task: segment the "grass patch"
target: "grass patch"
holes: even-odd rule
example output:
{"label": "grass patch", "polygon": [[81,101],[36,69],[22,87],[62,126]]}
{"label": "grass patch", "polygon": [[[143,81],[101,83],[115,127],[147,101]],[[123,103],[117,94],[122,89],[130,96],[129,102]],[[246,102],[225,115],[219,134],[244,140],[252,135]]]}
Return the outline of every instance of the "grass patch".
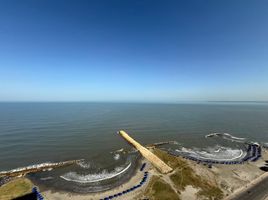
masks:
{"label": "grass patch", "polygon": [[173,168],[173,169],[183,167],[181,166],[187,165],[187,162],[178,157],[173,156],[159,149],[155,148],[153,152],[156,155],[168,165]]}
{"label": "grass patch", "polygon": [[17,178],[19,179],[15,179],[4,185],[0,187],[0,199],[3,200],[9,200],[26,194],[31,192],[33,186],[31,182],[27,179],[23,178]]}
{"label": "grass patch", "polygon": [[211,185],[205,181],[203,181],[201,189],[197,194],[199,196],[204,196],[208,198],[210,200],[218,200],[223,199],[224,196],[222,190],[218,187],[214,185]]}
{"label": "grass patch", "polygon": [[202,177],[196,174],[186,161],[178,157],[175,157],[165,152],[155,148],[154,153],[166,163],[174,169],[175,171],[170,177],[171,180],[174,184],[178,190],[178,192],[181,191],[185,190],[186,186],[191,185],[196,188],[198,188],[201,190],[196,194],[200,197],[203,196],[210,200],[218,200],[223,198],[223,193],[221,189],[216,185],[215,184],[210,182]]}
{"label": "grass patch", "polygon": [[157,176],[153,176],[150,181],[148,186],[145,192],[146,197],[150,199],[151,200],[180,200],[180,199],[176,193],[170,186],[170,185],[165,182],[158,177]]}

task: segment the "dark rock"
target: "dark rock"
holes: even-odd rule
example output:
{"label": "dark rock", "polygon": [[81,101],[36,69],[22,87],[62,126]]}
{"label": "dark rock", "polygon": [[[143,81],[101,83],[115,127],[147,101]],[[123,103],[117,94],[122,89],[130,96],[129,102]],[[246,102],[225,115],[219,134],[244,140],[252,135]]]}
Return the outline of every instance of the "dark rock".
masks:
{"label": "dark rock", "polygon": [[268,172],[268,167],[267,166],[263,166],[259,168],[262,169],[260,170],[267,172]]}
{"label": "dark rock", "polygon": [[0,177],[0,187],[5,184],[9,182],[9,180],[10,182],[12,178],[7,176],[3,176],[5,177]]}

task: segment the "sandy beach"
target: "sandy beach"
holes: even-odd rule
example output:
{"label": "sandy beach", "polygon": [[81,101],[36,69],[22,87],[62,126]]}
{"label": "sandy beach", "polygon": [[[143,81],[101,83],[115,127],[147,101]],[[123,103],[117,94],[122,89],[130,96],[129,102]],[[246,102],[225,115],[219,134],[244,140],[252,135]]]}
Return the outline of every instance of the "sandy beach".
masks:
{"label": "sandy beach", "polygon": [[[214,165],[210,170],[208,167],[201,164],[188,160],[187,161],[191,166],[197,175],[199,175],[204,178],[214,180],[214,182],[220,186],[224,193],[224,199],[229,200],[234,198],[243,192],[247,189],[257,184],[262,180],[268,177],[268,173],[263,172],[258,168],[264,164],[264,160],[268,160],[268,152],[264,150],[263,154],[263,158],[256,162],[249,162],[242,165]],[[49,200],[58,200],[65,199],[80,200],[93,199],[91,200],[100,199],[121,192],[138,184],[141,180],[143,178],[144,172],[140,172],[139,168],[135,173],[130,180],[120,186],[107,191],[103,192],[88,194],[78,194],[63,192],[42,191],[44,197]],[[143,194],[152,176],[159,174],[156,169],[147,162],[146,168],[143,170],[149,172],[148,181],[140,188],[134,191],[122,196],[116,199],[123,200],[131,200],[136,199]],[[196,199],[195,193],[197,193],[198,189],[191,186],[187,186],[180,196],[182,200],[183,199],[187,200]],[[145,162],[145,159],[142,161]]]}
{"label": "sandy beach", "polygon": [[[45,199],[52,200],[59,200],[63,199],[70,200],[93,200],[102,199],[111,195],[113,195],[128,189],[134,186],[139,184],[142,179],[144,175],[144,172],[147,171],[149,172],[148,178],[144,185],[136,190],[129,193],[120,197],[117,197],[118,200],[128,200],[135,199],[135,197],[142,193],[145,189],[150,180],[151,176],[152,168],[150,164],[150,163],[146,162],[146,166],[142,172],[138,168],[130,180],[123,184],[118,187],[112,189],[104,192],[93,193],[89,194],[77,194],[65,192],[53,192],[49,190],[45,191],[42,191],[42,195],[43,195]],[[142,161],[145,162],[145,160]]]}
{"label": "sandy beach", "polygon": [[196,173],[201,176],[208,177],[215,180],[219,184],[225,195],[224,199],[229,200],[234,199],[242,193],[250,188],[255,186],[265,179],[268,178],[268,174],[258,168],[265,165],[265,160],[268,160],[268,153],[266,149],[263,152],[262,158],[256,162],[249,162],[242,165],[214,165],[210,171],[206,166],[199,165],[194,162],[189,161]]}
{"label": "sandy beach", "polygon": [[[263,180],[268,178],[268,173],[265,173],[261,175],[249,183],[238,189],[232,194],[226,198],[226,200],[230,200],[238,198],[240,194],[251,188],[252,188],[257,185],[261,183]],[[265,199],[267,199],[266,197]]]}
{"label": "sandy beach", "polygon": [[[268,179],[268,174],[258,168],[265,165],[265,160],[268,160],[268,153],[265,149],[263,152],[262,158],[255,162],[250,162],[240,165],[227,165],[215,164],[209,169],[207,165],[199,164],[193,161],[182,158],[180,158],[181,160],[193,169],[194,173],[202,179],[207,180],[212,184],[219,187],[223,193],[222,199],[230,200],[235,199],[239,199],[239,197],[255,186],[258,186],[264,179]],[[147,181],[140,188],[116,198],[120,200],[136,200],[149,197],[153,193],[147,192],[152,189],[150,183],[154,181],[152,177],[159,177],[168,184],[181,200],[194,200],[198,198],[198,193],[202,189],[191,184],[182,189],[178,190],[177,186],[172,183],[170,178],[176,171],[176,170],[166,175],[162,174],[145,159],[143,157],[142,163],[146,162],[146,166],[142,172],[139,167],[130,179],[126,182],[119,186],[107,191],[87,194],[79,194],[70,192],[46,190],[40,190],[45,199],[52,200],[86,200],[90,199],[93,200],[102,199],[124,191],[134,186],[139,184],[143,177],[145,170],[149,172]],[[178,177],[180,180],[180,176],[187,176],[186,174],[182,174]],[[176,158],[171,156],[171,160]]]}

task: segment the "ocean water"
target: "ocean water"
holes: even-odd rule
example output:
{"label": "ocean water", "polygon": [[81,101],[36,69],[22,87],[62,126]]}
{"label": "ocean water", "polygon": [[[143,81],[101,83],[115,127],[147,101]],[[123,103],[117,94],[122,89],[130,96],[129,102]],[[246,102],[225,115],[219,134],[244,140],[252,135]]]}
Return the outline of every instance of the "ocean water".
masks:
{"label": "ocean water", "polygon": [[[229,133],[235,136],[248,138],[253,141],[268,142],[268,103],[192,103],[170,104],[110,103],[0,103],[0,171],[45,162],[55,162],[73,159],[86,159],[80,166],[69,167],[55,172],[44,173],[35,177],[36,180],[41,180],[55,186],[65,186],[67,181],[72,191],[74,184],[88,184],[84,192],[89,192],[91,187],[100,190],[94,182],[122,173],[130,169],[129,165],[135,161],[138,155],[134,153],[130,155],[114,152],[120,148],[132,149],[116,132],[122,129],[126,131],[133,137],[143,144],[173,140],[177,141],[180,146],[191,148],[210,148],[216,145],[230,145],[226,143],[203,137],[209,133],[218,132]],[[132,171],[135,165],[132,164]]]}

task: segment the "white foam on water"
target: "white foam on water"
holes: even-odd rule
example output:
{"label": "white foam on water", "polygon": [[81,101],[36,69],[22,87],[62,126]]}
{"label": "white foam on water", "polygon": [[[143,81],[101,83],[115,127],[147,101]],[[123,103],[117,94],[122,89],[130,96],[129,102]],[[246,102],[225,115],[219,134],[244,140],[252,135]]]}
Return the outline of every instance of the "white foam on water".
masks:
{"label": "white foam on water", "polygon": [[115,154],[113,158],[115,159],[113,160],[119,160],[120,158],[120,154]]}
{"label": "white foam on water", "polygon": [[242,142],[242,143],[246,141],[246,138],[236,137],[228,133],[212,133],[205,136],[208,137],[220,137],[224,139],[238,142]]}
{"label": "white foam on water", "polygon": [[[120,153],[118,152],[123,152],[125,150],[122,148],[117,150],[114,152]],[[112,151],[111,153],[113,153]]]}
{"label": "white foam on water", "polygon": [[120,167],[115,168],[114,171],[110,172],[108,172],[105,170],[104,169],[101,173],[95,174],[91,174],[83,175],[79,174],[76,172],[69,172],[60,177],[65,180],[68,181],[76,182],[81,183],[92,183],[101,181],[113,178],[123,173],[129,169],[131,165],[131,163],[129,163],[126,168]]}
{"label": "white foam on water", "polygon": [[26,167],[22,167],[14,169],[7,171],[2,171],[1,170],[0,175],[2,174],[9,173],[21,172],[27,170],[37,169],[42,168],[46,168],[48,169],[43,169],[48,171],[53,169],[48,167],[52,167],[63,164],[64,162],[53,163],[51,162],[47,162],[45,163],[30,165]]}
{"label": "white foam on water", "polygon": [[241,158],[245,156],[246,154],[247,153],[240,149],[234,149],[227,147],[217,146],[215,147],[210,147],[203,150],[199,149],[188,149],[183,147],[181,150],[175,150],[178,152],[185,153],[192,157],[204,159],[208,159],[220,161],[227,161],[236,160]]}
{"label": "white foam on water", "polygon": [[81,168],[88,169],[92,166],[91,165],[89,162],[85,162],[84,160],[77,162],[77,166],[78,164]]}

